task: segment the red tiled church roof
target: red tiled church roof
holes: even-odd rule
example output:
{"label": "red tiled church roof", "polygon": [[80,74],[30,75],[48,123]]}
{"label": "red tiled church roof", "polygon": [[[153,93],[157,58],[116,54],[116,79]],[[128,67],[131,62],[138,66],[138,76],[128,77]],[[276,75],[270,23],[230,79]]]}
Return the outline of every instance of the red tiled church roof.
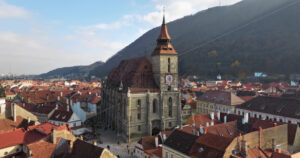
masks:
{"label": "red tiled church roof", "polygon": [[157,91],[159,90],[154,80],[152,69],[152,66],[149,60],[145,57],[139,57],[121,61],[121,62],[117,68],[113,69],[111,73],[109,75],[107,81],[107,85],[114,88],[119,88],[122,82],[123,87],[123,91],[127,91],[130,86],[130,90],[134,91],[135,90],[140,91],[144,91],[148,89],[153,91]]}

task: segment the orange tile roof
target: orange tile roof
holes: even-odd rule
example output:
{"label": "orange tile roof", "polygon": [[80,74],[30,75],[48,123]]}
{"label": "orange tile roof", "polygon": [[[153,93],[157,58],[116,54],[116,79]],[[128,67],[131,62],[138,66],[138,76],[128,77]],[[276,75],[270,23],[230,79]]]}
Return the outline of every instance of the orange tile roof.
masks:
{"label": "orange tile roof", "polygon": [[59,127],[55,125],[48,122],[38,125],[36,125],[28,127],[30,130],[36,129],[37,130],[40,132],[41,132],[48,135],[49,134],[51,134],[51,130],[53,129],[57,130],[55,129],[59,129],[63,127]]}
{"label": "orange tile roof", "polygon": [[43,141],[41,141],[28,145],[29,150],[32,151],[32,156],[29,157],[33,158],[51,158],[52,155],[55,150],[56,146],[56,144],[54,144],[41,140]]}
{"label": "orange tile roof", "polygon": [[26,133],[24,129],[18,129],[16,130],[3,133],[0,134],[0,149],[8,147],[17,145],[22,144],[24,139],[25,133]]}

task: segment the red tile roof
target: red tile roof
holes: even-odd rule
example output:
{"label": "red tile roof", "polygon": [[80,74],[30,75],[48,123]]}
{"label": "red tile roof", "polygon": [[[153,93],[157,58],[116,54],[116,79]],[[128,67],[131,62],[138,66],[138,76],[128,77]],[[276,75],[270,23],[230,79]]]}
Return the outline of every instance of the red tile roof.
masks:
{"label": "red tile roof", "polygon": [[51,133],[53,129],[57,130],[64,127],[65,126],[61,126],[61,127],[55,125],[48,122],[38,125],[28,127],[30,131],[31,130],[36,129],[38,131],[47,135],[50,134],[51,134]]}
{"label": "red tile roof", "polygon": [[107,86],[118,89],[122,83],[123,87],[123,91],[127,92],[128,88],[133,89],[154,89],[159,90],[154,80],[152,69],[152,65],[149,60],[145,57],[139,57],[121,61],[121,62],[118,67],[113,69],[111,73],[110,73],[106,82],[107,82]]}
{"label": "red tile roof", "polygon": [[41,140],[43,141],[41,141],[28,145],[29,150],[32,152],[32,156],[29,157],[31,158],[51,158],[52,155],[55,150],[56,146],[56,144],[54,144]]}
{"label": "red tile roof", "polygon": [[6,132],[0,134],[0,149],[8,147],[17,145],[22,144],[23,144],[25,133],[26,133],[24,129],[17,129],[17,130]]}

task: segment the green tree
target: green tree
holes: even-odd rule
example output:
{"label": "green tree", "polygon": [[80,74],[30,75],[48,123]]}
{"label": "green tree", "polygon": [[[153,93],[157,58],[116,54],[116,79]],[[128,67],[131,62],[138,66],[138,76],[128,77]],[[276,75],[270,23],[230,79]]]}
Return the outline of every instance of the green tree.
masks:
{"label": "green tree", "polygon": [[5,97],[5,90],[1,85],[0,88],[0,97]]}
{"label": "green tree", "polygon": [[208,53],[209,55],[209,56],[217,58],[218,56],[218,54],[216,50],[214,50]]}
{"label": "green tree", "polygon": [[235,60],[231,65],[231,67],[236,68],[234,67],[239,67],[240,66],[240,62],[237,60]]}

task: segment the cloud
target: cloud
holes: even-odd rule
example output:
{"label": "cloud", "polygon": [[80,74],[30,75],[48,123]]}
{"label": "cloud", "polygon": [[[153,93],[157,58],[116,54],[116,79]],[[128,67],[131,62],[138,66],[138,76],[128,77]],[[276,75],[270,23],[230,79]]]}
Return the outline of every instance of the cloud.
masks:
{"label": "cloud", "polygon": [[[0,34],[0,66],[0,72],[4,73],[8,73],[10,70],[12,73],[25,74],[36,74],[43,73],[56,68],[65,66],[80,65],[90,64],[93,62],[97,61],[98,55],[91,54],[74,51],[65,51],[58,46],[52,45],[48,45],[49,42],[42,40],[37,37],[32,37],[32,35],[29,36],[6,31],[2,31]],[[8,68],[11,67],[11,70]]]}
{"label": "cloud", "polygon": [[124,15],[122,18],[117,21],[116,21],[112,23],[103,23],[87,26],[81,27],[79,28],[83,31],[91,31],[108,30],[118,30],[118,29],[126,27],[131,26],[132,23],[134,19],[134,16],[132,15]]}
{"label": "cloud", "polygon": [[[164,5],[166,9],[166,20],[168,21],[172,21],[183,17],[187,15],[191,15],[196,13],[199,11],[207,9],[213,7],[217,6],[220,4],[223,6],[228,5],[232,5],[242,0],[183,0],[165,0]],[[157,26],[161,24],[162,16],[163,4],[162,6],[161,0],[153,0],[153,2],[155,6],[155,10],[144,15],[140,15],[140,20],[148,23],[153,26]]]}
{"label": "cloud", "polygon": [[16,6],[8,4],[3,0],[0,0],[0,19],[4,19],[21,18],[28,18],[30,16],[30,12],[21,7]]}

